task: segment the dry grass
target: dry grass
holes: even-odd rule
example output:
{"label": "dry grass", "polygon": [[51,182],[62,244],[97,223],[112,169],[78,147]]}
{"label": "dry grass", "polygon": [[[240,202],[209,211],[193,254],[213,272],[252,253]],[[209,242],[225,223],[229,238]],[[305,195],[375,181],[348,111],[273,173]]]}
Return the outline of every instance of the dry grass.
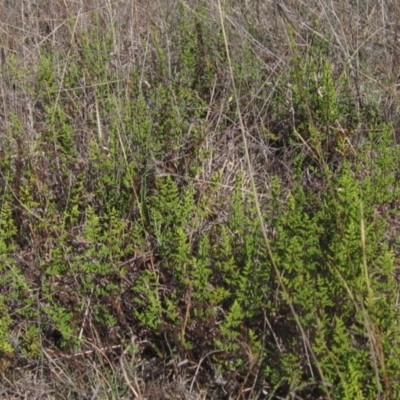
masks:
{"label": "dry grass", "polygon": [[[252,196],[252,179],[260,201],[260,212],[266,211],[272,199],[270,177],[278,175],[283,183],[282,205],[288,199],[295,178],[293,174],[294,150],[286,150],[285,132],[295,125],[294,115],[272,114],[277,93],[288,109],[295,106],[289,82],[296,41],[298,51],[306,60],[314,40],[319,39],[326,44],[336,80],[348,76],[359,115],[374,106],[381,110],[385,121],[393,124],[396,140],[400,131],[399,69],[400,65],[400,7],[397,1],[363,2],[305,0],[261,1],[229,1],[220,6],[215,0],[101,1],[41,0],[33,1],[10,1],[0,4],[0,162],[4,162],[9,151],[16,182],[24,180],[23,171],[30,166],[35,172],[34,184],[40,201],[36,209],[25,207],[22,193],[11,187],[7,188],[16,204],[16,220],[27,225],[18,227],[30,233],[29,240],[19,244],[15,256],[16,263],[32,286],[28,295],[36,299],[33,306],[38,310],[45,305],[40,297],[41,273],[55,243],[63,234],[74,236],[76,253],[86,245],[78,240],[84,227],[78,226],[74,232],[53,233],[50,228],[33,229],[33,225],[43,221],[49,194],[61,204],[71,195],[72,182],[65,180],[60,165],[61,153],[54,141],[48,140],[45,119],[49,112],[39,100],[35,91],[40,66],[47,49],[53,51],[59,83],[51,105],[53,114],[62,101],[68,122],[74,129],[74,151],[78,154],[69,167],[78,175],[84,171],[90,176],[88,159],[92,141],[100,143],[106,155],[110,145],[111,119],[103,110],[104,102],[97,87],[128,99],[132,90],[132,69],[138,71],[140,92],[146,93],[160,81],[169,82],[177,73],[175,49],[172,45],[180,7],[195,15],[199,13],[198,4],[202,4],[210,31],[220,34],[222,16],[226,29],[227,46],[234,65],[254,66],[254,70],[245,70],[237,79],[237,93],[233,89],[231,77],[238,72],[230,71],[215,48],[215,73],[211,91],[205,95],[207,105],[201,121],[202,138],[199,144],[192,144],[192,127],[197,129],[198,121],[194,121],[175,149],[173,143],[163,157],[152,154],[146,165],[152,170],[148,185],[151,191],[156,176],[173,176],[182,187],[191,181],[200,198],[207,198],[212,206],[210,221],[204,221],[204,230],[225,221],[232,215],[225,199],[232,198],[238,175],[243,177],[241,190],[244,198]],[[90,293],[83,296],[87,312],[79,332],[91,337],[80,352],[67,354],[58,348],[55,333],[49,332],[40,340],[41,349],[33,360],[19,352],[19,357],[1,360],[0,397],[4,399],[180,399],[190,400],[221,399],[269,399],[259,366],[249,350],[248,377],[221,376],[214,363],[210,341],[206,343],[202,357],[193,357],[184,349],[179,353],[180,339],[173,341],[174,334],[159,335],[157,346],[147,340],[145,330],[139,332],[145,337],[136,340],[134,351],[128,353],[126,349],[137,328],[124,315],[127,309],[132,312],[132,305],[109,304],[119,319],[119,328],[109,331],[97,325],[90,314]],[[66,83],[66,70],[73,64],[91,73],[92,65],[82,65],[83,42],[89,29],[100,30],[110,38],[111,46],[101,79],[81,82],[72,90]],[[143,252],[148,256],[135,255],[138,268],[119,285],[125,291],[144,269],[154,269],[154,239],[149,236]],[[127,140],[129,133],[126,127],[119,130],[121,156],[127,168],[137,149]],[[75,302],[72,295],[61,296],[77,283],[60,276],[51,283],[60,293],[60,303]],[[28,321],[16,320],[13,332],[16,348]],[[124,111],[121,106],[114,117],[123,125]],[[166,65],[158,65],[160,47],[165,53]],[[309,185],[322,186],[327,183],[310,179]],[[285,398],[296,398],[296,388],[292,388]],[[363,135],[363,126],[355,126],[356,135]],[[199,167],[195,175],[190,170],[197,162]],[[189,326],[189,334],[195,335],[196,327]],[[21,124],[18,134],[15,127],[16,118]],[[313,152],[304,141],[304,152]],[[244,143],[248,146],[248,165]],[[273,232],[266,232],[266,237],[273,237]],[[99,48],[99,57],[103,57],[103,49]],[[217,190],[213,185],[218,176]],[[242,352],[248,351],[244,342]]]}

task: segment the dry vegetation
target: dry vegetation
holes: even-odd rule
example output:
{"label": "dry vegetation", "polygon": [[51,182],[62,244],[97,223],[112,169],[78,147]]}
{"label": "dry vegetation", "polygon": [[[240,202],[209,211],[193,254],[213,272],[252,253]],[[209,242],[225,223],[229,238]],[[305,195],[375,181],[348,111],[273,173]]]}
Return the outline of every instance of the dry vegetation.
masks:
{"label": "dry vegetation", "polygon": [[259,1],[175,0],[131,1],[12,0],[0,2],[0,398],[5,399],[350,399],[400,399],[400,331],[398,318],[399,196],[399,130],[400,7],[398,1]]}

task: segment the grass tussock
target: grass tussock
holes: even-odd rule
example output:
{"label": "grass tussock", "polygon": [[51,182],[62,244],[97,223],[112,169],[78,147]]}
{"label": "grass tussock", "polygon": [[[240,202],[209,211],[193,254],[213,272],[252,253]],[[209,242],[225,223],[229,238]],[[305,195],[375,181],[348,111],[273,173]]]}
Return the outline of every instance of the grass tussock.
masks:
{"label": "grass tussock", "polygon": [[61,399],[395,399],[400,397],[398,295],[399,116],[398,71],[400,63],[400,8],[395,1],[382,3],[334,1],[224,2],[207,0],[83,2],[39,0],[35,2],[3,2],[0,7],[0,321],[0,398]]}

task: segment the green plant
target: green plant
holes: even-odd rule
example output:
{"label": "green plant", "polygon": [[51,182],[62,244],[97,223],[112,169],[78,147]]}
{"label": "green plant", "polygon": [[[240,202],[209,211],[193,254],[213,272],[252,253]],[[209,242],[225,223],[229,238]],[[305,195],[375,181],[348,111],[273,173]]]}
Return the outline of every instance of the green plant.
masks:
{"label": "green plant", "polygon": [[[131,2],[108,2],[106,6],[67,4],[43,0],[32,6],[0,7],[3,16],[0,59],[2,104],[0,121],[0,368],[3,397],[14,397],[32,364],[40,358],[40,395],[47,390],[65,397],[93,398],[152,397],[151,385],[169,392],[172,376],[175,384],[171,398],[192,396],[204,388],[206,398],[262,398],[267,390],[269,398],[386,399],[399,398],[398,261],[398,100],[396,88],[396,50],[388,26],[394,27],[398,13],[393,3],[373,8],[366,4],[307,2],[289,7],[271,2],[211,2],[192,0],[173,5],[162,2],[150,3],[144,8]],[[30,388],[19,396],[36,397]]]}

